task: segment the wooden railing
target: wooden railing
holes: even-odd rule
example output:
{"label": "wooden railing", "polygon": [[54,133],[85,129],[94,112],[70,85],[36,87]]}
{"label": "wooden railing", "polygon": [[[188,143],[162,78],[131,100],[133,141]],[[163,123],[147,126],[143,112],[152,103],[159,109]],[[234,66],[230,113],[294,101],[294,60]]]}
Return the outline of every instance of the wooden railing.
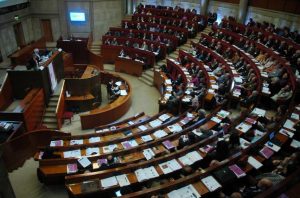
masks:
{"label": "wooden railing", "polygon": [[55,115],[56,113],[57,123],[57,127],[59,130],[62,126],[62,121],[65,108],[65,82],[63,79],[63,84],[61,90],[59,98],[57,105]]}
{"label": "wooden railing", "polygon": [[8,76],[8,74],[6,74],[5,78],[0,90],[0,110],[2,111],[6,109],[13,101],[13,99],[12,86]]}
{"label": "wooden railing", "polygon": [[91,33],[89,37],[87,46],[89,59],[89,64],[95,65],[96,66],[101,70],[103,70],[103,59],[101,55],[94,54],[91,50],[91,48],[93,40],[93,34]]}
{"label": "wooden railing", "polygon": [[2,146],[3,156],[4,163],[8,171],[10,172],[22,166],[25,161],[29,158],[33,156],[38,148],[38,147],[45,146],[50,145],[50,141],[53,136],[68,136],[71,134],[64,133],[47,129],[45,130],[39,130],[30,132],[22,135],[5,143]]}

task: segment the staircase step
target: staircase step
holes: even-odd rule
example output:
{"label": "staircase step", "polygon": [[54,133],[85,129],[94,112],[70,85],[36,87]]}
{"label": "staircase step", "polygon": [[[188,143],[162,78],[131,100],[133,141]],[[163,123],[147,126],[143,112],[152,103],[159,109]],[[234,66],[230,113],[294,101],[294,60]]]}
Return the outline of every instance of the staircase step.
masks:
{"label": "staircase step", "polygon": [[46,108],[46,112],[54,112],[55,114],[56,108],[57,107],[48,106],[50,107]]}
{"label": "staircase step", "polygon": [[46,111],[44,115],[44,118],[56,118],[56,114],[52,112],[48,112]]}
{"label": "staircase step", "polygon": [[154,72],[151,68],[151,70],[146,70],[143,74],[152,78],[152,80],[154,76]]}
{"label": "staircase step", "polygon": [[175,54],[173,53],[168,56],[174,59],[176,59],[178,56],[178,54]]}
{"label": "staircase step", "polygon": [[43,123],[48,123],[57,124],[57,119],[55,118],[49,118],[47,117],[43,119]]}
{"label": "staircase step", "polygon": [[146,75],[144,72],[143,75],[140,77],[143,78],[151,83],[152,82],[153,84],[153,76]]}
{"label": "staircase step", "polygon": [[150,82],[146,79],[142,77],[139,77],[138,79],[149,86],[153,86],[153,78],[152,81]]}
{"label": "staircase step", "polygon": [[45,123],[45,124],[43,122],[43,126],[44,125],[48,128],[50,129],[54,129],[54,130],[58,129],[57,124],[53,124]]}

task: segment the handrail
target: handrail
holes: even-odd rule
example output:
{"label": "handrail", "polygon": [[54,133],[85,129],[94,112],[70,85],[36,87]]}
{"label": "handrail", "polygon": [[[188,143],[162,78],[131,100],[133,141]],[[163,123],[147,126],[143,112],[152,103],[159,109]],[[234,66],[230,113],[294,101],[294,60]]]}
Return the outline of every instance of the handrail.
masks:
{"label": "handrail", "polygon": [[57,107],[56,108],[56,112],[55,110],[56,115],[57,115],[59,107],[59,105],[61,100],[65,85],[65,80],[63,80],[62,89],[61,89],[59,98]]}

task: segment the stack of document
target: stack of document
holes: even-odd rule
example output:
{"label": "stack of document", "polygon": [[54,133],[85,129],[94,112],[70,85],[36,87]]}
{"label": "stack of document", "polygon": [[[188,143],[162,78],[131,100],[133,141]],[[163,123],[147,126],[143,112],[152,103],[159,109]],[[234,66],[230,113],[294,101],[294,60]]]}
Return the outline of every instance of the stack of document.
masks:
{"label": "stack of document", "polygon": [[73,164],[67,164],[67,174],[69,174],[76,173],[78,170],[77,164],[75,163]]}
{"label": "stack of document", "polygon": [[89,143],[94,143],[102,141],[101,140],[101,138],[99,137],[93,137],[89,138]]}
{"label": "stack of document", "polygon": [[177,170],[180,170],[182,168],[180,164],[175,160],[177,159],[175,159],[159,164],[159,166],[164,174],[167,174],[173,172]]}
{"label": "stack of document", "polygon": [[70,145],[79,145],[83,144],[83,140],[82,139],[80,140],[72,140],[70,141]]}
{"label": "stack of document", "polygon": [[251,143],[246,140],[242,138],[239,138],[240,144],[242,149],[245,149],[251,145]]}
{"label": "stack of document", "polygon": [[127,91],[125,90],[120,90],[120,95],[122,96],[126,96],[127,95]]}
{"label": "stack of document", "polygon": [[281,147],[269,141],[266,143],[265,142],[265,146],[271,149],[276,152],[278,152],[281,148]]}
{"label": "stack of document", "polygon": [[288,119],[287,119],[283,127],[290,130],[295,131],[297,130],[294,128],[295,124],[292,120]]}
{"label": "stack of document", "polygon": [[168,135],[164,130],[159,130],[155,132],[154,133],[153,135],[158,139],[164,137]]}
{"label": "stack of document", "polygon": [[117,145],[115,144],[111,145],[105,146],[103,148],[103,153],[106,153],[104,154],[108,153],[113,152],[116,147],[117,149]]}
{"label": "stack of document", "polygon": [[220,110],[217,114],[218,116],[224,119],[225,118],[231,113],[229,112],[224,110]]}
{"label": "stack of document", "polygon": [[233,96],[238,97],[241,95],[241,90],[236,88],[233,90]]}
{"label": "stack of document", "polygon": [[91,161],[86,157],[83,157],[83,158],[78,159],[78,163],[84,168],[89,167],[87,166],[91,165]]}
{"label": "stack of document", "polygon": [[166,79],[165,82],[165,84],[172,84],[171,80],[170,79]]}
{"label": "stack of document", "polygon": [[221,123],[222,121],[222,120],[216,117],[212,117],[211,120],[212,121],[214,121],[216,123]]}
{"label": "stack of document", "polygon": [[166,127],[173,133],[180,132],[182,129],[182,127],[178,124],[177,123],[173,125]]}
{"label": "stack of document", "polygon": [[167,140],[163,142],[162,142],[166,149],[167,148],[169,150],[173,149],[174,148],[176,147],[172,144],[173,143],[168,140]]}
{"label": "stack of document", "polygon": [[121,143],[125,150],[126,149],[130,149],[130,148],[138,146],[138,142],[137,144],[136,140],[132,139],[134,140],[130,140],[122,142]]}
{"label": "stack of document", "polygon": [[222,187],[213,176],[210,176],[206,177],[202,179],[201,178],[202,183],[206,186],[209,191],[212,192]]}
{"label": "stack of document", "polygon": [[136,170],[135,173],[137,180],[140,182],[150,179],[154,178],[159,177],[159,175],[155,168],[152,166],[150,167]]}
{"label": "stack of document", "polygon": [[260,154],[267,159],[269,159],[274,153],[271,149],[265,146],[264,148],[260,150]]}
{"label": "stack of document", "polygon": [[99,147],[93,147],[91,148],[87,148],[86,150],[86,154],[87,156],[92,155],[100,155],[100,151]]}
{"label": "stack of document", "polygon": [[162,114],[164,115],[159,116],[159,119],[164,122],[165,121],[171,117],[167,114]]}
{"label": "stack of document", "polygon": [[157,119],[152,121],[148,124],[153,128],[160,126],[162,123],[162,121]]}
{"label": "stack of document", "polygon": [[63,152],[64,156],[64,158],[77,158],[81,157],[81,151],[79,148],[78,150],[74,150],[68,151]]}
{"label": "stack of document", "polygon": [[249,156],[247,161],[253,168],[258,169],[264,165],[261,163],[253,157],[251,156]]}
{"label": "stack of document", "polygon": [[179,160],[182,164],[186,166],[187,165],[191,165],[198,161],[201,161],[199,160],[203,159],[201,155],[196,151],[193,151],[179,158]]}
{"label": "stack of document", "polygon": [[299,120],[299,114],[295,113],[292,113],[291,116],[292,119]]}
{"label": "stack of document", "polygon": [[254,110],[250,113],[255,114],[261,117],[264,117],[266,113],[266,110],[265,110],[258,108],[254,108]]}
{"label": "stack of document", "polygon": [[146,131],[147,129],[147,127],[143,125],[141,125],[137,127],[142,131]]}
{"label": "stack of document", "polygon": [[54,140],[56,141],[51,141],[50,143],[50,147],[63,146],[63,140]]}
{"label": "stack of document", "polygon": [[143,141],[144,142],[148,142],[153,140],[154,139],[150,136],[152,135],[144,135],[146,136],[142,136],[141,138]]}
{"label": "stack of document", "polygon": [[130,185],[130,181],[128,179],[126,174],[122,174],[124,175],[120,175],[116,176],[116,178],[120,187],[126,186]]}
{"label": "stack of document", "polygon": [[290,131],[283,128],[282,128],[279,130],[279,134],[280,133],[290,138],[292,138],[294,135],[294,133]]}
{"label": "stack of document", "polygon": [[292,147],[296,149],[300,148],[300,141],[293,139],[290,145]]}
{"label": "stack of document", "polygon": [[104,179],[101,179],[101,185],[103,188],[107,188],[118,185],[118,182],[115,176],[107,178]]}
{"label": "stack of document", "polygon": [[156,155],[155,154],[152,150],[151,148],[147,148],[149,149],[144,149],[143,152],[143,154],[147,160],[153,159],[152,158]]}
{"label": "stack of document", "polygon": [[121,86],[122,84],[122,82],[120,81],[118,81],[114,83],[118,86]]}
{"label": "stack of document", "polygon": [[245,133],[251,129],[252,125],[250,125],[244,122],[240,123],[237,127],[236,125],[236,129],[244,133]]}
{"label": "stack of document", "polygon": [[235,164],[230,166],[229,165],[229,169],[238,177],[236,178],[240,178],[246,176],[246,173],[239,167]]}
{"label": "stack of document", "polygon": [[194,187],[194,186],[190,184],[191,185],[186,186],[176,190],[172,191],[171,192],[167,194],[169,198],[200,198],[201,196]]}

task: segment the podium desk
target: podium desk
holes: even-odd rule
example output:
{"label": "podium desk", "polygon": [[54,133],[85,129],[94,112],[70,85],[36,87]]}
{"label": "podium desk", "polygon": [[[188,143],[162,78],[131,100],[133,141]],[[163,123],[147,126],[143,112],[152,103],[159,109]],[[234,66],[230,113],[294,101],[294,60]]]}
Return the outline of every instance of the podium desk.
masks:
{"label": "podium desk", "polygon": [[115,70],[116,72],[120,72],[129,74],[137,76],[141,76],[143,71],[143,65],[145,64],[139,61],[136,61],[129,58],[127,58],[117,57],[116,61],[115,62]]}
{"label": "podium desk", "polygon": [[95,98],[92,94],[88,94],[86,95],[78,96],[74,96],[66,97],[65,99],[67,107],[67,108],[77,110],[81,112],[84,111],[88,111],[92,109],[93,107],[93,103],[95,99]]}

